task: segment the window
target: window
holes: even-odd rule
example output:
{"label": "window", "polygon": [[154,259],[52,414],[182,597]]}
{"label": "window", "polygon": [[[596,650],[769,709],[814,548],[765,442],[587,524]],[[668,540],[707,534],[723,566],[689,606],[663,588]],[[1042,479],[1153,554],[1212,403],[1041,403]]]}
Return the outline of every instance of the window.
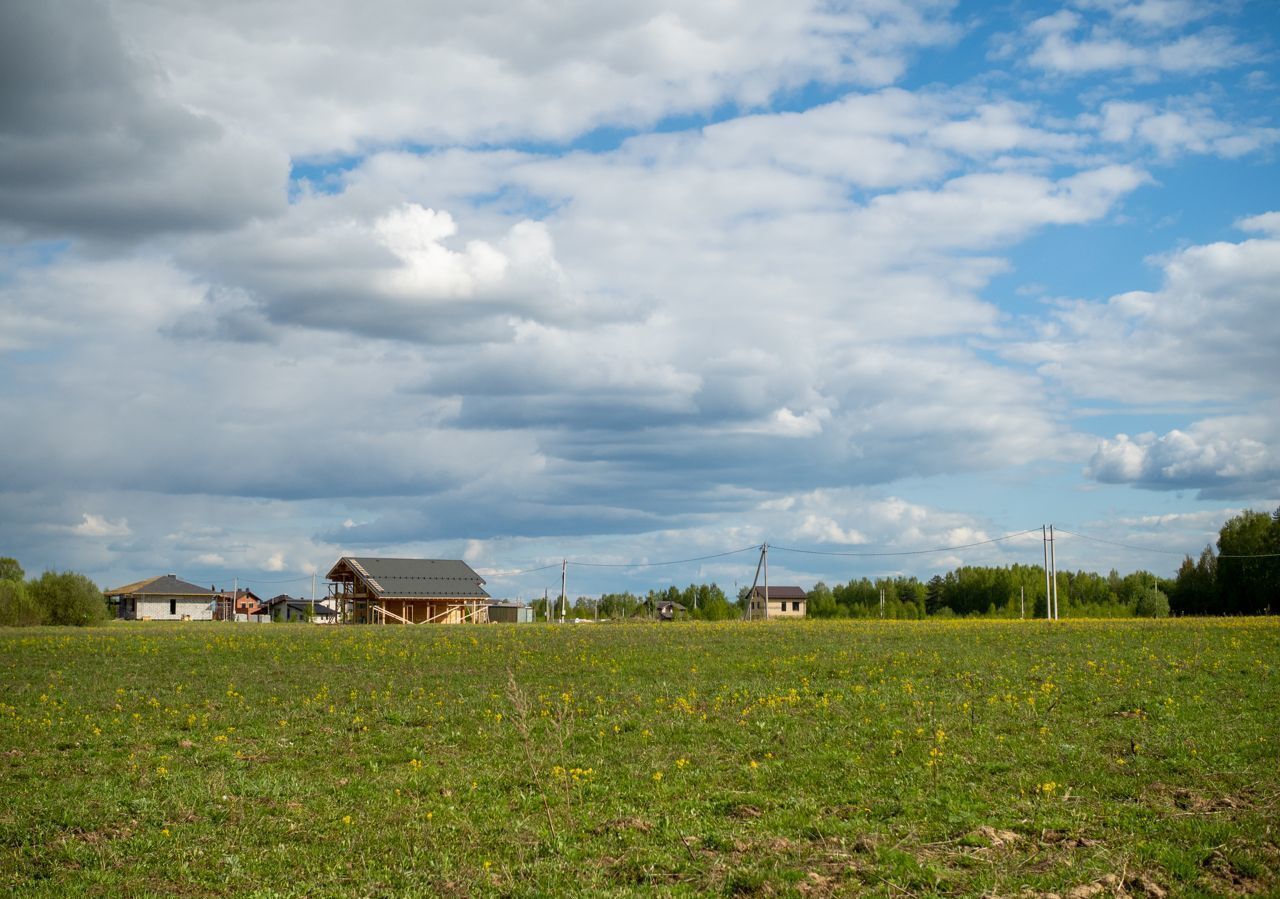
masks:
{"label": "window", "polygon": [[796,612],[800,611],[801,606],[800,601],[793,601],[792,606],[792,611],[796,611]]}
{"label": "window", "polygon": [[171,599],[169,603],[169,615],[176,615],[176,599]]}

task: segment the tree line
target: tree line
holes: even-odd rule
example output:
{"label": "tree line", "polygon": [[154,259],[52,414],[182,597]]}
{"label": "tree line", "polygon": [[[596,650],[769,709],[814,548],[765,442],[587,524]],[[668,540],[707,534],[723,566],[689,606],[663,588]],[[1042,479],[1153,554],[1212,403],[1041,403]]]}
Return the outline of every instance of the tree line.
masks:
{"label": "tree line", "polygon": [[[1143,570],[1121,576],[1114,569],[1106,575],[1084,571],[1056,573],[1060,616],[1068,617],[1104,617],[1269,614],[1280,609],[1280,506],[1271,514],[1248,510],[1228,520],[1219,531],[1216,550],[1208,545],[1196,560],[1187,555],[1172,579]],[[1015,564],[1006,566],[964,566],[922,582],[914,576],[863,578],[830,586],[820,581],[809,591],[807,610],[811,618],[912,618],[963,616],[1010,618],[1046,616],[1046,582],[1042,566]],[[49,571],[29,580],[15,558],[0,558],[0,626],[97,624],[109,617],[103,594],[93,582],[79,573]],[[746,608],[747,587],[732,600],[716,583],[652,589],[643,595],[627,592],[579,598],[570,604],[566,617],[584,619],[623,619],[654,616],[661,603],[673,602],[684,608],[679,617],[714,621],[740,618]],[[556,598],[531,602],[539,621],[560,616]]]}
{"label": "tree line", "polygon": [[38,577],[27,580],[20,564],[14,558],[0,558],[0,626],[70,625],[83,626],[103,623],[109,617],[103,593],[90,579],[79,573],[46,571]]}
{"label": "tree line", "polygon": [[[1060,571],[1055,575],[1060,617],[1162,617],[1170,615],[1217,615],[1268,614],[1280,608],[1280,510],[1270,514],[1248,510],[1228,520],[1220,530],[1216,549],[1207,546],[1198,559],[1186,558],[1172,579],[1142,569],[1123,576],[1113,569],[1106,575],[1088,571]],[[997,618],[1046,617],[1046,577],[1042,566],[1015,564],[1006,566],[964,566],[921,582],[916,576],[863,578],[830,586],[820,580],[808,593],[807,615],[814,618],[864,618],[917,619],[929,617],[976,616]],[[649,590],[646,594],[609,593],[597,598],[579,597],[566,612],[570,619],[651,617],[660,602],[671,601],[685,606],[688,617],[710,621],[742,617],[749,588],[744,587],[733,601],[715,583]],[[557,598],[533,602],[539,620],[560,615]]]}

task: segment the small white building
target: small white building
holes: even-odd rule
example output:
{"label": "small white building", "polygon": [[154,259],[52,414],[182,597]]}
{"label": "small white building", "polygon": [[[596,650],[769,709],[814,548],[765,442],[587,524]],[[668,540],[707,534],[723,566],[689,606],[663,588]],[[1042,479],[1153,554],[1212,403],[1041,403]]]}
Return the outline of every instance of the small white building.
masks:
{"label": "small white building", "polygon": [[116,617],[126,620],[213,620],[219,595],[212,589],[200,587],[168,574],[105,591],[108,603],[117,608]]}

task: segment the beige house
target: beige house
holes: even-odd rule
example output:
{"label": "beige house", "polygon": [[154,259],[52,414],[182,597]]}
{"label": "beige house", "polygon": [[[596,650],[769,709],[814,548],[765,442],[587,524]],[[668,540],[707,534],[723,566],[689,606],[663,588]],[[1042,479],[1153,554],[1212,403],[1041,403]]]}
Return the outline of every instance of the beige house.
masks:
{"label": "beige house", "polygon": [[807,611],[807,593],[797,586],[768,586],[766,599],[766,587],[758,586],[748,595],[749,605],[748,617],[753,620],[779,618],[805,618]]}
{"label": "beige house", "polygon": [[115,617],[127,620],[212,620],[218,607],[219,596],[215,591],[181,580],[171,573],[104,591],[108,603],[116,609]]}

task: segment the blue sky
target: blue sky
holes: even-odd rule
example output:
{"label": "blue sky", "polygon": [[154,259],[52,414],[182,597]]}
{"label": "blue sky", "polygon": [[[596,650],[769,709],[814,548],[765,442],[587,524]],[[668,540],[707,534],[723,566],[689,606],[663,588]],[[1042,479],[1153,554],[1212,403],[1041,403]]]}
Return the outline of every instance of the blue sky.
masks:
{"label": "blue sky", "polygon": [[[251,5],[71,1],[5,6],[0,23],[0,413],[9,424],[0,461],[0,549],[30,569],[80,569],[108,587],[168,571],[193,581],[301,593],[342,554],[462,557],[487,576],[494,595],[528,598],[557,587],[561,558],[619,565],[570,567],[574,595],[714,579],[726,587],[751,580],[751,552],[671,566],[624,566],[705,556],[763,543],[830,554],[771,552],[772,580],[799,583],[1039,560],[1039,536],[993,539],[1056,523],[1059,568],[1173,571],[1239,509],[1280,505],[1280,276],[1280,178],[1277,171],[1280,20],[1272,3],[1111,0],[1001,5],[895,0],[864,3],[494,4],[265,2]],[[980,544],[916,557],[892,553]]]}

